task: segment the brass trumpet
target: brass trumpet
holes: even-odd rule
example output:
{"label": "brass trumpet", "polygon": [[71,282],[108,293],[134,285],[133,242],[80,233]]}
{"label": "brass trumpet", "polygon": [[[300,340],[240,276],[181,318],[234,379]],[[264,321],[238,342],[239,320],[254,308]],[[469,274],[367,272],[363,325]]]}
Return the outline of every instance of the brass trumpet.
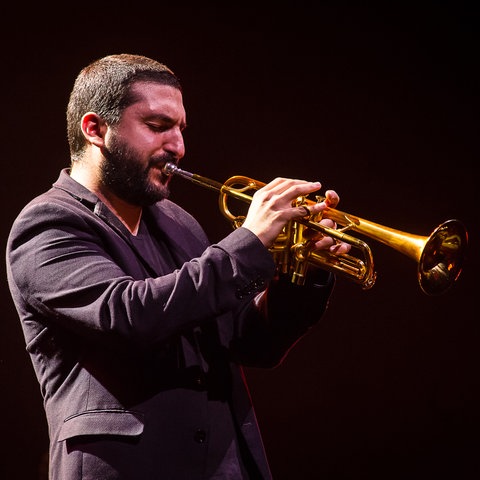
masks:
{"label": "brass trumpet", "polygon": [[[370,289],[376,281],[376,274],[371,249],[367,243],[344,232],[352,230],[384,244],[417,261],[417,277],[421,290],[428,295],[442,294],[450,288],[460,275],[468,241],[468,235],[463,223],[455,219],[447,220],[434,229],[430,236],[422,236],[403,232],[327,207],[322,213],[312,218],[308,215],[303,218],[288,222],[270,250],[278,269],[283,273],[290,274],[292,283],[303,285],[309,264],[316,265],[324,269],[344,276],[358,284],[365,290]],[[177,175],[199,185],[219,192],[219,207],[224,216],[231,221],[234,228],[240,227],[245,219],[245,215],[233,215],[228,206],[228,198],[232,197],[245,203],[251,203],[253,197],[247,193],[261,188],[266,184],[244,176],[232,176],[224,184],[181,169],[173,163],[168,163],[162,168],[166,175]],[[334,254],[326,250],[312,251],[313,242],[304,233],[307,228],[339,241],[347,243],[351,246],[349,254]],[[305,197],[299,197],[294,202],[294,206],[303,206],[308,207],[316,202]],[[322,218],[332,219],[336,224],[338,229],[330,228],[319,223]],[[316,201],[322,201],[323,197],[317,196]],[[352,255],[354,251],[359,251],[359,256]]]}

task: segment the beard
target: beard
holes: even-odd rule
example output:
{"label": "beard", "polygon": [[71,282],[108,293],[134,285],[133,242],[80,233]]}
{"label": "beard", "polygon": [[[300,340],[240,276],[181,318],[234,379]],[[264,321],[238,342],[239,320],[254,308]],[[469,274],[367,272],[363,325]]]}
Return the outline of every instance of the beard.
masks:
{"label": "beard", "polygon": [[[117,135],[113,135],[109,147],[105,146],[102,152],[105,158],[100,167],[103,182],[113,194],[130,204],[140,206],[148,206],[153,204],[166,198],[171,194],[167,183],[153,183],[149,178],[153,167],[157,168],[167,162],[176,163],[176,159],[173,154],[166,153],[160,156],[152,157],[146,167],[143,166],[143,161],[140,155],[132,148],[120,139]],[[154,172],[157,176],[161,173]]]}

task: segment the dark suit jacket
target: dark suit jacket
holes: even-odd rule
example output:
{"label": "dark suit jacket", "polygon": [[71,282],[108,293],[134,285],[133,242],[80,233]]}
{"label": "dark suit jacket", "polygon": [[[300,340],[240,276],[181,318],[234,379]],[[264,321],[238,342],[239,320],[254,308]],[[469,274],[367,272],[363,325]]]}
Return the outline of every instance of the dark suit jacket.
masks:
{"label": "dark suit jacket", "polygon": [[23,328],[26,343],[41,389],[49,427],[51,479],[59,480],[208,479],[236,437],[259,478],[271,477],[249,395],[243,380],[241,365],[273,368],[325,310],[334,280],[326,273],[323,284],[298,287],[286,281],[273,281],[274,267],[271,255],[251,232],[240,227],[217,244],[210,246],[201,227],[188,213],[167,199],[145,210],[144,216],[151,229],[169,249],[178,268],[155,272],[133,245],[128,231],[97,197],[69,177],[65,169],[51,189],[25,206],[14,223],[7,245],[7,271],[10,288]]}

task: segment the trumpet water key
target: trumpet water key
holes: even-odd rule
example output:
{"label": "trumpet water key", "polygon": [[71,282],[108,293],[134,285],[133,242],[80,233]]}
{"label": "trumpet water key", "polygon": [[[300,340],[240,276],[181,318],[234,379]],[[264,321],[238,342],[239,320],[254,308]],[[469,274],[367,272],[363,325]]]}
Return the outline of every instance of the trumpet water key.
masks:
{"label": "trumpet water key", "polygon": [[[292,282],[300,285],[304,283],[309,265],[315,265],[332,272],[342,275],[360,285],[364,289],[369,289],[374,285],[376,278],[372,253],[369,244],[345,232],[353,231],[384,244],[413,259],[417,264],[417,280],[422,291],[428,295],[438,295],[448,290],[458,278],[461,272],[467,246],[468,234],[462,222],[455,219],[447,220],[434,229],[429,236],[411,234],[390,228],[332,208],[327,207],[322,213],[314,216],[309,215],[309,206],[324,199],[316,196],[316,201],[300,196],[294,202],[294,206],[305,206],[306,217],[288,222],[270,250],[278,269],[283,273],[290,275]],[[162,170],[168,175],[177,175],[203,187],[219,192],[219,207],[224,216],[231,222],[234,228],[240,228],[246,216],[233,214],[229,208],[227,199],[232,198],[245,203],[251,203],[254,192],[266,184],[244,176],[233,176],[223,183],[181,169],[173,163],[167,163]],[[311,236],[306,233],[310,230],[331,237],[335,240],[347,243],[351,246],[349,254],[335,254],[325,250],[314,251]],[[320,224],[322,218],[330,219],[336,223],[336,229]]]}

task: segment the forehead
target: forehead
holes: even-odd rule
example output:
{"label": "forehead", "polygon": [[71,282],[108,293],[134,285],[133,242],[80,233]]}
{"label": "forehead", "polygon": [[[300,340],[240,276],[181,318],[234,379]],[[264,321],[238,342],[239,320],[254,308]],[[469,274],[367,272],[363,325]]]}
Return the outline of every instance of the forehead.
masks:
{"label": "forehead", "polygon": [[174,87],[153,82],[137,82],[131,86],[131,92],[134,102],[126,109],[141,110],[145,115],[149,112],[154,115],[160,113],[176,116],[185,117],[185,111],[183,103],[183,99],[181,91]]}

